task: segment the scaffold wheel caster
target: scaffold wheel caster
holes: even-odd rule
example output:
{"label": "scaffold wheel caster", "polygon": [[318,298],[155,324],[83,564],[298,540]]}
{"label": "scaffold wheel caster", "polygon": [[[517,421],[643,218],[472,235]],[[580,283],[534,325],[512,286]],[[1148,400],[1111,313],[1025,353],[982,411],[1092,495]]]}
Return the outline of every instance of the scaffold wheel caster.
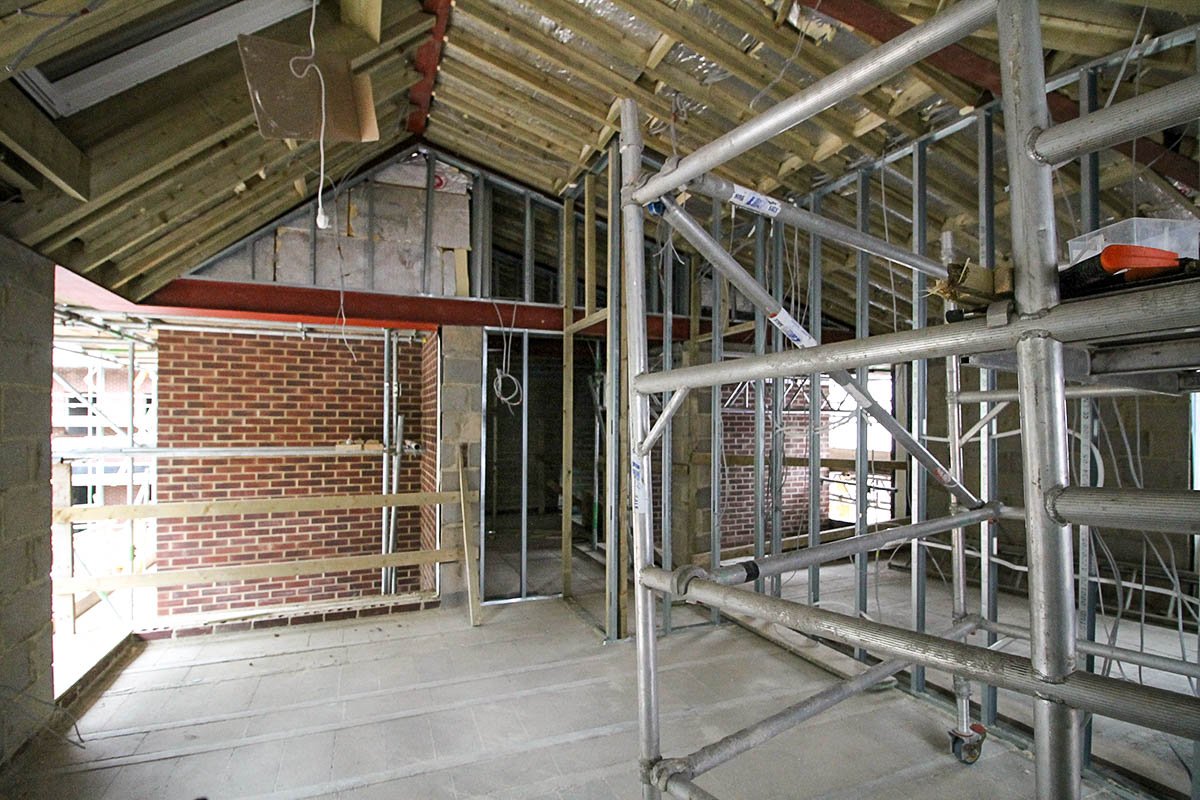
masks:
{"label": "scaffold wheel caster", "polygon": [[951,747],[952,752],[959,762],[968,765],[972,765],[979,759],[987,733],[986,729],[982,724],[974,723],[968,732],[950,731]]}

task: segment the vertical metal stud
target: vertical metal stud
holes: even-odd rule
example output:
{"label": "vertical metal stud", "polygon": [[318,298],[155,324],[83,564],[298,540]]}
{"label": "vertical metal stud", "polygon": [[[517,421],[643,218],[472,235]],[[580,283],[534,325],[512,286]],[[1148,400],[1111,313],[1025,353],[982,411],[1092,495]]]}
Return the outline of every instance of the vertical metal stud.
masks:
{"label": "vertical metal stud", "polygon": [[473,175],[471,197],[471,212],[470,297],[482,297],[487,294],[484,281],[485,245],[486,232],[491,229],[485,226],[486,210],[486,194],[485,179],[482,174]]}
{"label": "vertical metal stud", "polygon": [[[868,527],[869,485],[868,462],[868,416],[861,406],[855,410],[856,428],[855,474],[856,491],[855,502],[855,536],[867,535]],[[870,256],[865,251],[856,251],[856,288],[855,331],[856,339],[869,337],[869,278]],[[870,170],[863,168],[858,172],[857,189],[857,223],[859,231],[870,232]],[[861,615],[867,612],[869,554],[863,553],[855,556],[856,573],[855,614]],[[868,369],[860,366],[854,373],[859,386],[868,387]],[[866,652],[858,648],[856,658],[865,659]]]}
{"label": "vertical metal stud", "polygon": [[430,289],[430,277],[436,255],[436,249],[434,245],[434,219],[436,200],[435,189],[437,157],[433,152],[426,151],[425,213],[423,231],[423,259],[421,281],[421,294],[428,294]]}
{"label": "vertical metal stud", "polygon": [[[672,422],[669,418],[661,436],[661,481],[662,567],[668,570],[673,569],[673,455]],[[662,270],[663,322],[662,368],[669,371],[674,365],[673,352],[674,298],[675,263],[673,258],[664,255],[666,262]],[[665,595],[662,600],[661,617],[663,632],[671,633],[672,597]],[[663,393],[664,409],[674,392]]]}
{"label": "vertical metal stud", "polygon": [[486,479],[494,474],[494,469],[488,469],[489,449],[489,430],[488,421],[489,361],[488,332],[486,327],[482,332],[481,427],[479,509],[479,529],[478,533],[479,549],[478,567],[479,587],[479,595],[481,599],[487,599],[486,572],[485,567],[487,556],[487,506],[488,496]]}
{"label": "vertical metal stud", "polygon": [[[375,243],[376,225],[376,215],[375,204],[376,196],[375,181],[369,177],[366,181],[367,209],[367,240],[366,245],[368,277],[367,284],[370,289],[376,289],[376,247]],[[473,211],[472,216],[473,227],[479,227],[475,221],[477,217]],[[476,259],[479,256],[473,254]]]}
{"label": "vertical metal stud", "polygon": [[[754,381],[753,494],[753,532],[755,557],[760,558],[765,555],[765,451],[765,380]],[[767,235],[767,221],[765,217],[755,219],[754,266],[755,279],[761,285],[766,285]],[[756,355],[764,355],[766,343],[766,322],[762,311],[756,305],[754,315],[754,351]],[[754,583],[755,591],[762,593],[765,581],[758,578]]]}
{"label": "vertical metal stud", "polygon": [[[770,491],[771,499],[771,553],[778,556],[782,551],[783,509],[783,479],[786,453],[783,431],[783,412],[785,380],[780,377],[771,380],[772,394],[771,429]],[[785,274],[785,226],[775,221],[772,228],[772,255],[771,260],[773,294],[782,301],[785,297],[784,290]],[[784,348],[784,338],[781,330],[776,328],[772,335],[772,350],[780,353]],[[781,596],[781,576],[771,576],[769,593],[777,597]]]}
{"label": "vertical metal stud", "polygon": [[[985,269],[995,269],[995,213],[994,114],[989,108],[978,111],[976,120],[978,181],[978,220],[979,262]],[[990,621],[998,620],[998,593],[996,556],[997,526],[996,521],[988,521],[980,525],[980,615]],[[985,499],[993,499],[998,486],[996,442],[992,435],[995,429],[994,421],[980,431],[980,495]],[[998,715],[998,693],[994,686],[984,685],[981,700],[981,721],[986,726],[995,725]],[[995,388],[996,380],[994,370],[981,369],[979,377],[981,389],[987,391]],[[998,637],[989,631],[984,639],[989,646],[994,645]],[[986,404],[980,404],[980,415],[985,414],[988,409]]]}
{"label": "vertical metal stud", "polygon": [[[721,494],[721,454],[723,445],[722,424],[722,386],[718,385],[711,388],[710,484],[710,569],[715,570],[720,566],[722,498]],[[719,363],[723,358],[723,347],[725,312],[723,305],[723,281],[715,269],[711,269],[712,301],[712,328],[711,349],[712,363]],[[722,203],[714,199],[711,206],[711,233],[715,241],[722,241]],[[711,611],[713,624],[720,624],[720,612],[715,609]]]}
{"label": "vertical metal stud", "polygon": [[[914,252],[924,255],[927,248],[927,202],[926,169],[927,143],[923,140],[916,143],[913,151],[912,206]],[[922,541],[918,539],[910,543],[911,555],[910,583],[912,626],[915,631],[926,632],[926,551]],[[928,362],[923,359],[912,362],[910,368],[910,431],[917,442],[925,443],[926,423]],[[909,464],[911,517],[913,524],[927,519],[928,473],[910,457]],[[912,310],[911,325],[914,330],[926,328],[928,320],[927,278],[923,273],[914,272],[913,277],[911,303]],[[911,689],[915,692],[925,692],[925,668],[914,665],[911,672]]]}
{"label": "vertical metal stud", "polygon": [[[608,258],[606,365],[605,383],[606,427],[605,467],[606,471],[606,527],[605,531],[607,604],[606,615],[606,637],[610,642],[620,639],[624,609],[620,608],[620,562],[625,556],[622,540],[620,505],[620,434],[622,331],[620,259],[614,239],[620,234],[615,215],[610,215]],[[618,145],[615,140],[610,146],[607,163],[610,187],[616,180],[621,166]]]}
{"label": "vertical metal stud", "polygon": [[520,552],[520,597],[524,598],[528,596],[528,552],[529,524],[528,512],[530,471],[529,466],[529,418],[528,414],[529,380],[529,333],[524,331],[521,335],[522,350],[521,401],[521,500],[520,523],[521,529]]}
{"label": "vertical metal stud", "polygon": [[[821,541],[821,525],[823,521],[821,510],[821,436],[822,374],[809,374],[808,483],[809,509],[808,545],[816,547]],[[822,244],[819,235],[810,234],[808,288],[807,299],[809,332],[817,343],[821,344],[823,315],[822,308]],[[808,579],[808,603],[816,606],[820,600],[820,564],[809,567]],[[809,209],[814,213],[820,213],[821,202],[819,197],[810,196]]]}
{"label": "vertical metal stud", "polygon": [[532,302],[534,298],[534,275],[535,261],[534,238],[535,234],[534,225],[534,212],[532,196],[526,192],[523,197],[524,203],[524,230],[522,298],[527,302]]}

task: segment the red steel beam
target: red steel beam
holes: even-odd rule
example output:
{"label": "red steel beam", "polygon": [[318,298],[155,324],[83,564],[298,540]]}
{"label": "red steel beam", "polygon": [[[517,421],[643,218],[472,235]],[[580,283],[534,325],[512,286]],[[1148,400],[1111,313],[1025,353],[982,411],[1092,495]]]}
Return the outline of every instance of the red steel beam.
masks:
{"label": "red steel beam", "polygon": [[[223,316],[235,318],[339,325],[340,296],[337,290],[182,278],[174,281],[148,298],[146,306],[128,303],[116,308],[106,301],[106,310],[183,315]],[[343,294],[347,325],[369,327],[434,328],[444,325],[481,326],[499,326],[551,331],[562,331],[562,309],[555,306],[448,297],[419,297],[348,291]],[[662,339],[663,321],[661,315],[649,315],[646,320],[649,337]],[[675,319],[674,330],[676,342],[687,338],[688,319]],[[579,333],[583,335],[604,335],[605,329],[602,323]],[[576,320],[583,317],[582,311],[576,310]],[[94,297],[85,303],[96,307]]]}
{"label": "red steel beam", "polygon": [[[802,4],[839,21],[880,42],[886,42],[914,27],[913,23],[894,13],[865,0],[797,0]],[[1192,192],[1200,188],[1200,174],[1194,161],[1177,153],[1150,139],[1143,138],[1117,145],[1114,149]],[[998,97],[1002,95],[1000,72],[998,64],[959,44],[953,44],[928,57],[926,63]],[[1064,122],[1079,116],[1078,103],[1058,92],[1048,93],[1047,100],[1052,119],[1056,122]]]}

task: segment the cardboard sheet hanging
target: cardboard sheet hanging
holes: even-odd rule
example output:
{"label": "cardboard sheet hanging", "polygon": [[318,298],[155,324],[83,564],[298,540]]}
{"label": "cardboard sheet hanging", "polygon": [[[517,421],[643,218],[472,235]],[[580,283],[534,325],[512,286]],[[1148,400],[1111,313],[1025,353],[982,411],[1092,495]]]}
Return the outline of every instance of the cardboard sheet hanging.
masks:
{"label": "cardboard sheet hanging", "polygon": [[[238,47],[259,131],[265,138],[315,140],[319,139],[321,123],[321,84],[315,69],[305,73],[309,48],[257,36],[239,35]],[[318,45],[315,61],[325,82],[326,142],[378,142],[379,134],[370,77],[352,73],[349,61],[340,55],[324,53]],[[296,71],[304,78],[296,78],[290,66],[296,57]]]}

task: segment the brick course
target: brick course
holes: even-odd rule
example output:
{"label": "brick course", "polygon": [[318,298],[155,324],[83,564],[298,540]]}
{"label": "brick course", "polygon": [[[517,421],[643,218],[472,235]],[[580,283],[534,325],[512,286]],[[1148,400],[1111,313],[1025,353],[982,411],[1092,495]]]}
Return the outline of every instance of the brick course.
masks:
{"label": "brick course", "polygon": [[[722,508],[722,547],[731,547],[753,543],[754,528],[754,466],[727,465],[721,490]],[[754,440],[753,383],[736,402],[723,410],[721,418],[724,435],[724,451],[726,456],[754,456]],[[807,467],[785,467],[783,471],[783,506],[782,529],[784,537],[808,531],[809,496]],[[782,414],[784,455],[789,458],[807,458],[809,451],[809,421],[807,404],[803,398],[798,398]],[[770,489],[772,387],[768,381],[765,392],[765,454],[764,486],[766,494],[763,506],[765,516],[764,527],[769,538],[771,514]],[[820,491],[822,518],[828,517],[828,483],[822,483]],[[828,430],[821,432],[821,452],[827,452],[829,447]],[[723,391],[726,402],[736,386],[726,386]],[[828,421],[827,415],[822,414],[822,425]]]}
{"label": "brick course", "polygon": [[[266,335],[162,331],[159,336],[159,446],[329,446],[349,440],[382,439],[382,342],[354,340],[352,354],[345,343],[332,339],[307,340]],[[326,511],[161,519],[158,526],[158,565],[160,570],[257,563],[378,553],[380,545],[380,512],[376,510]],[[381,456],[365,455],[211,459],[175,458],[159,461],[158,502],[334,494],[378,494],[382,486]],[[278,578],[159,589],[159,614],[205,613],[302,602],[356,598],[380,592],[379,569],[291,578]],[[407,430],[421,430],[421,343],[398,344],[399,406]],[[397,514],[399,550],[420,548],[420,511],[403,507]],[[420,489],[420,469],[416,459],[402,461],[398,492],[414,492]],[[400,593],[419,589],[418,568],[398,569]]]}

